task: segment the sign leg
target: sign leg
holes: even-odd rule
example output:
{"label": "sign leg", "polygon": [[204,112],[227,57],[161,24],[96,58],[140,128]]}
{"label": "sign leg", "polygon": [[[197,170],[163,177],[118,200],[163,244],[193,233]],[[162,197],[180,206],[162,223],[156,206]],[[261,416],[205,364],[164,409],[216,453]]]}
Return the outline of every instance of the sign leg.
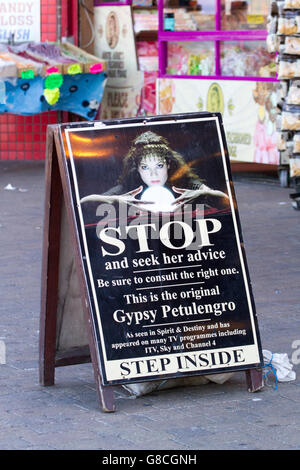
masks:
{"label": "sign leg", "polygon": [[60,222],[62,197],[62,188],[56,152],[53,140],[53,135],[49,132],[47,138],[47,145],[48,149],[45,172],[46,185],[44,222],[43,245],[41,298],[40,333],[40,361],[39,359],[40,384],[47,386],[54,385],[56,344],[56,329],[59,267],[60,233]]}
{"label": "sign leg", "polygon": [[114,396],[113,387],[109,386],[103,386],[100,380],[98,382],[98,392],[99,402],[101,403],[103,411],[106,412],[115,412],[115,403]]}
{"label": "sign leg", "polygon": [[264,385],[263,380],[262,369],[250,369],[245,372],[246,373],[247,387],[249,392],[254,392],[258,391],[263,388]]}

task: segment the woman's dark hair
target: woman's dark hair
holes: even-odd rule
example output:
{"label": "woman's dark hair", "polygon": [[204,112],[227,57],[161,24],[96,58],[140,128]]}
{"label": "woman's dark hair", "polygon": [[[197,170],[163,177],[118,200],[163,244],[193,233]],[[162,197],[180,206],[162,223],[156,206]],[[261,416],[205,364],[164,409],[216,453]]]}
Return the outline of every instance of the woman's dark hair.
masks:
{"label": "woman's dark hair", "polygon": [[151,131],[147,131],[135,138],[131,147],[123,162],[123,170],[119,182],[123,187],[129,191],[143,184],[143,182],[139,174],[138,170],[141,160],[154,155],[168,164],[168,180],[166,184],[170,186],[190,187],[197,181],[199,184],[201,181],[191,168],[193,162],[187,163],[180,154],[172,149],[167,139]]}

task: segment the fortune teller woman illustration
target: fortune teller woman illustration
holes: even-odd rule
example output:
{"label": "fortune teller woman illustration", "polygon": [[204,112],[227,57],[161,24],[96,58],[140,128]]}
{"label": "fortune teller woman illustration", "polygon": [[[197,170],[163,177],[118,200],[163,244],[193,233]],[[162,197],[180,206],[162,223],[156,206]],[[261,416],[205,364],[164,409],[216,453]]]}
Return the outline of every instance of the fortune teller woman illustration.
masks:
{"label": "fortune teller woman illustration", "polygon": [[83,203],[93,201],[112,203],[122,202],[144,211],[159,212],[174,212],[180,210],[183,205],[199,198],[199,202],[211,206],[223,208],[228,205],[228,197],[224,192],[209,188],[193,171],[190,164],[185,162],[182,156],[172,149],[167,139],[151,131],[146,131],[134,139],[131,147],[123,162],[123,170],[116,186],[101,195],[95,194],[83,197],[79,202]]}

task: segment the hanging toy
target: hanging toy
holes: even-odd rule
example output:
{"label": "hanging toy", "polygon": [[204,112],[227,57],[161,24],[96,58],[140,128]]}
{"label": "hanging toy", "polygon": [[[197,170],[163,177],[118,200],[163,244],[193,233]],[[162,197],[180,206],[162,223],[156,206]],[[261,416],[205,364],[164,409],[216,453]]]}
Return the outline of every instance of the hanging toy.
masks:
{"label": "hanging toy", "polygon": [[71,75],[76,75],[74,74],[82,73],[82,68],[80,64],[76,63],[77,64],[73,64],[68,67],[67,73]]}
{"label": "hanging toy", "polygon": [[46,100],[49,105],[55,105],[57,102],[60,96],[60,93],[59,88],[55,88],[53,89],[44,89],[44,93],[43,94]]}
{"label": "hanging toy", "polygon": [[92,65],[91,65],[89,69],[89,72],[92,73],[96,74],[97,73],[101,73],[103,71],[103,67],[102,63],[97,63]]}
{"label": "hanging toy", "polygon": [[61,87],[63,82],[63,78],[62,74],[55,72],[53,72],[48,75],[45,79],[44,86],[44,92],[43,94],[46,100],[49,105],[53,105],[56,104],[60,96],[60,92],[59,88]]}

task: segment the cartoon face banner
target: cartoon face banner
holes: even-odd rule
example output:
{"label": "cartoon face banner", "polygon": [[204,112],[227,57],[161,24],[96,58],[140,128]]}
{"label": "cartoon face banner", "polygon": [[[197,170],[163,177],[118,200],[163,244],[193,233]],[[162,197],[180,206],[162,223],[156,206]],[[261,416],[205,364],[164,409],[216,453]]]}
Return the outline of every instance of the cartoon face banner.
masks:
{"label": "cartoon face banner", "polygon": [[229,80],[213,80],[203,79],[199,80],[187,79],[157,79],[158,114],[180,113],[201,111],[218,112],[222,114],[230,158],[233,161],[249,162],[278,165],[279,161],[279,153],[277,148],[276,109],[277,83],[265,81]]}
{"label": "cartoon face banner", "polygon": [[242,244],[240,227],[220,115],[204,113],[155,118],[98,122],[94,126],[64,125],[61,129],[71,189],[95,331],[97,339],[104,384],[121,384],[153,379],[248,369],[262,364],[260,344],[255,311]]}

